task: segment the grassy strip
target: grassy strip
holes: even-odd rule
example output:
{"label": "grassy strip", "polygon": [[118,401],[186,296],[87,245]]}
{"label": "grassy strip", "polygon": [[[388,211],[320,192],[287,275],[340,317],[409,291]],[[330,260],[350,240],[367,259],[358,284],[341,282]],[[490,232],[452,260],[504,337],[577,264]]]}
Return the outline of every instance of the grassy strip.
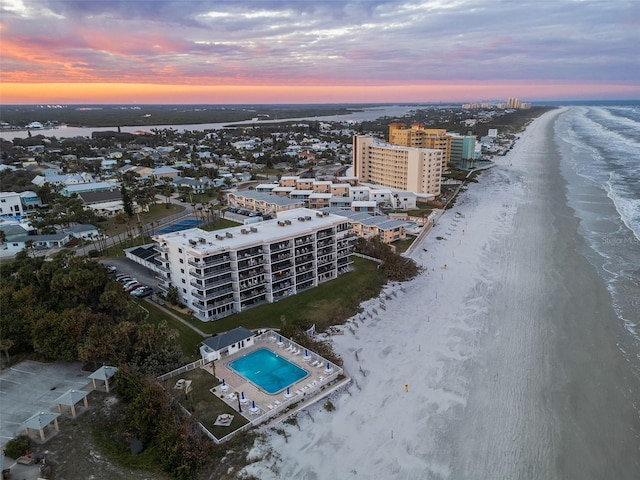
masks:
{"label": "grassy strip", "polygon": [[386,281],[376,263],[356,257],[354,257],[353,271],[339,276],[338,278],[306,291],[273,303],[266,304],[211,322],[203,322],[191,316],[184,318],[202,331],[211,334],[224,332],[241,325],[248,329],[271,328],[280,328],[286,324],[309,328],[314,322],[320,331],[331,325],[340,324],[357,312],[361,302],[377,295]]}
{"label": "grassy strip", "polygon": [[416,235],[408,235],[407,234],[406,239],[401,240],[397,240],[391,244],[396,248],[396,253],[402,253],[406,251],[416,239]]}
{"label": "grassy strip", "polygon": [[[178,332],[178,342],[184,354],[189,361],[193,361],[200,357],[198,348],[203,339],[200,335],[187,326],[163,312],[152,303],[138,299],[133,300],[150,313],[146,320],[157,326],[161,321],[167,321],[170,327]],[[177,312],[179,316],[186,317],[185,315],[181,315]]]}

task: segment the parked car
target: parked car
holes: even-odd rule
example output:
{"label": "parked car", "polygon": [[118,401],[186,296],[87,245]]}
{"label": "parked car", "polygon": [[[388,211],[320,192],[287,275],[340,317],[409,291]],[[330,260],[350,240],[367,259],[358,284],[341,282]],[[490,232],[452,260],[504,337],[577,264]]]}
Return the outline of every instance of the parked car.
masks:
{"label": "parked car", "polygon": [[107,268],[108,273],[111,274],[115,274],[117,272],[117,268],[114,266],[108,265]]}
{"label": "parked car", "polygon": [[130,294],[131,295],[138,298],[142,298],[150,295],[153,293],[153,289],[151,287],[147,286],[143,286],[138,288],[131,291]]}
{"label": "parked car", "polygon": [[143,286],[145,286],[144,285],[138,282],[134,282],[136,283],[126,285],[124,289],[126,293],[127,292],[130,292],[134,290]]}
{"label": "parked car", "polygon": [[123,289],[125,289],[132,285],[139,283],[140,282],[136,279],[134,278],[128,281],[124,282],[123,283]]}

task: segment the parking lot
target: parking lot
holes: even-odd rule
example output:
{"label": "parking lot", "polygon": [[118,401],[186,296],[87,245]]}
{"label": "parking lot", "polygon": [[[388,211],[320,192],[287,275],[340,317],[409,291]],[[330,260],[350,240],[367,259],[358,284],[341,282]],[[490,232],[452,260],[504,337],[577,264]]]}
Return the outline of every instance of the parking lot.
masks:
{"label": "parking lot", "polygon": [[116,267],[116,274],[124,273],[130,275],[135,278],[144,285],[150,286],[155,292],[158,290],[155,278],[154,277],[154,272],[143,266],[127,258],[109,258],[109,259],[102,261],[102,264]]}
{"label": "parking lot", "polygon": [[87,376],[93,372],[82,371],[80,362],[71,363],[59,362],[47,364],[31,361],[24,361],[0,372],[0,405],[2,411],[0,417],[0,444],[4,445],[9,440],[19,433],[21,424],[33,415],[41,411],[57,411],[55,400],[70,389],[81,390],[90,390],[92,386],[91,380]]}

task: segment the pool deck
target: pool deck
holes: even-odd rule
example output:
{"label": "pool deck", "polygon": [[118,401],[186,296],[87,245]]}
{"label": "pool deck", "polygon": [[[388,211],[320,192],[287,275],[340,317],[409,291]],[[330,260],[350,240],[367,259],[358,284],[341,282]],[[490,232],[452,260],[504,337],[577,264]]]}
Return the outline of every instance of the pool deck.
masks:
{"label": "pool deck", "polygon": [[[219,384],[211,392],[239,412],[252,423],[261,423],[270,419],[281,421],[289,415],[281,415],[285,410],[289,412],[291,406],[300,402],[309,403],[325,396],[330,393],[326,388],[328,384],[335,381],[339,375],[345,375],[342,368],[330,362],[330,372],[326,368],[328,360],[309,350],[309,357],[305,359],[304,354],[305,348],[291,341],[272,332],[267,332],[254,338],[254,345],[243,349],[235,354],[227,356],[215,362],[215,374],[220,381],[224,380],[228,388],[224,391]],[[259,388],[229,367],[228,363],[264,347],[308,372],[306,377],[289,386],[290,396],[286,396],[286,390],[272,395]],[[202,367],[213,374],[213,368],[210,363]],[[255,402],[257,410],[251,411],[252,402]],[[240,403],[241,394],[244,393],[245,401]],[[294,354],[296,350],[301,353]]]}

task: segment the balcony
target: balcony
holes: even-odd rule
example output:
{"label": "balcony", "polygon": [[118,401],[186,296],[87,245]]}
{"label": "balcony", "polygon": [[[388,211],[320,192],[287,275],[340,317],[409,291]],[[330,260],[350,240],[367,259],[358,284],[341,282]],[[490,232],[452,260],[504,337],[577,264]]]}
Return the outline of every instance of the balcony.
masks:
{"label": "balcony", "polygon": [[222,277],[212,281],[207,281],[200,285],[197,281],[193,280],[190,281],[190,285],[198,289],[204,290],[213,288],[228,284],[234,282],[231,276],[226,277]]}
{"label": "balcony", "polygon": [[256,248],[258,249],[253,249],[240,251],[237,253],[237,257],[238,261],[246,259],[257,256],[262,256],[263,252],[262,248]]}
{"label": "balcony", "polygon": [[248,260],[243,260],[238,262],[238,271],[241,271],[249,268],[256,267],[261,265],[265,262],[263,258],[252,258]]}
{"label": "balcony", "polygon": [[203,310],[210,310],[216,308],[222,307],[233,303],[235,299],[231,296],[226,298],[219,300],[215,302],[209,302],[206,304],[201,301],[195,301],[193,305]]}
{"label": "balcony", "polygon": [[195,278],[202,279],[206,279],[232,272],[230,265],[225,267],[212,269],[204,269],[204,274],[201,269],[190,269],[189,274]]}
{"label": "balcony", "polygon": [[307,236],[296,239],[295,242],[296,247],[312,244],[313,242],[313,237],[311,236]]}
{"label": "balcony", "polygon": [[285,279],[289,278],[293,276],[293,270],[291,269],[285,269],[287,270],[283,270],[276,272],[274,272],[271,276],[272,282],[276,282]]}
{"label": "balcony", "polygon": [[329,255],[327,256],[319,257],[317,263],[318,265],[322,265],[330,263],[334,261],[335,257],[333,255]]}
{"label": "balcony", "polygon": [[272,263],[271,268],[272,272],[277,272],[275,271],[283,270],[289,268],[293,266],[293,262],[289,259],[283,259]]}
{"label": "balcony", "polygon": [[262,268],[258,268],[260,269],[256,269],[244,272],[243,274],[239,274],[238,277],[240,281],[245,281],[253,278],[262,276],[266,273],[264,269]]}
{"label": "balcony", "polygon": [[273,286],[272,290],[275,296],[276,292],[279,292],[285,290],[292,287],[292,282],[291,280],[287,280],[285,281],[281,281],[277,283],[274,283]]}
{"label": "balcony", "polygon": [[263,286],[264,287],[255,288],[249,291],[242,293],[241,292],[240,298],[243,303],[247,300],[261,296],[266,294],[267,289]]}
{"label": "balcony", "polygon": [[304,290],[306,290],[313,287],[314,285],[314,279],[310,279],[305,281],[297,283],[297,293],[299,293]]}
{"label": "balcony", "polygon": [[161,244],[156,244],[154,249],[162,253],[167,253],[169,252],[169,248],[165,245]]}
{"label": "balcony", "polygon": [[230,262],[231,260],[230,256],[226,255],[225,256],[221,256],[201,258],[196,257],[196,258],[188,258],[188,264],[192,266],[201,268],[214,266],[219,265]]}
{"label": "balcony", "polygon": [[170,271],[169,267],[164,264],[157,264],[156,267],[158,271],[165,273],[170,273]]}
{"label": "balcony", "polygon": [[315,272],[310,272],[302,274],[296,276],[296,283],[298,284],[303,283],[308,280],[313,280],[315,277]]}
{"label": "balcony", "polygon": [[270,247],[270,252],[273,253],[281,252],[287,250],[291,248],[290,243],[291,242],[280,242],[282,243],[275,244],[271,244]]}
{"label": "balcony", "polygon": [[229,288],[210,290],[205,291],[205,293],[201,294],[196,290],[192,290],[191,293],[192,296],[200,300],[205,301],[217,298],[229,293],[233,293],[233,287],[227,287]]}
{"label": "balcony", "polygon": [[271,255],[271,263],[273,263],[290,258],[293,256],[290,250],[285,252]]}

